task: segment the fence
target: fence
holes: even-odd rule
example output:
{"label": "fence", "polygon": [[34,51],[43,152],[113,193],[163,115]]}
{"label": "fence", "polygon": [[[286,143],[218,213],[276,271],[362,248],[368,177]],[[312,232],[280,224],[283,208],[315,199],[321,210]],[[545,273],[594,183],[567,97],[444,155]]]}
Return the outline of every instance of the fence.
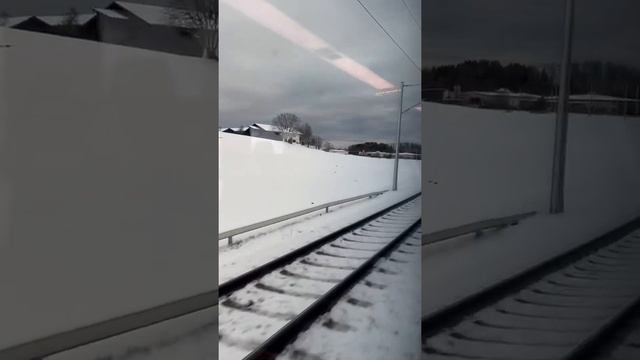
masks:
{"label": "fence", "polygon": [[474,233],[477,235],[481,235],[484,230],[493,229],[501,229],[509,226],[518,224],[523,219],[536,214],[535,211],[510,216],[492,219],[484,220],[451,228],[446,229],[422,235],[422,246],[427,245],[464,235]]}
{"label": "fence", "polygon": [[223,232],[218,235],[218,240],[228,239],[228,243],[230,246],[233,242],[233,236],[234,236],[271,225],[324,209],[328,213],[330,207],[331,207],[358,200],[365,198],[372,198],[386,192],[389,190],[384,190],[348,198],[346,199],[334,201],[291,213],[255,223]]}

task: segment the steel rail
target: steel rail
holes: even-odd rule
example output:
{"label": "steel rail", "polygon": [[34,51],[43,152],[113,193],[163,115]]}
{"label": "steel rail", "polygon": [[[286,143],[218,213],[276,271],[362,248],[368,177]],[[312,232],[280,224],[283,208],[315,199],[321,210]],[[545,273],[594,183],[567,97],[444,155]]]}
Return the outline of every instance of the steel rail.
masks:
{"label": "steel rail", "polygon": [[404,240],[414,231],[420,226],[421,219],[418,219],[410,225],[392,241],[387,244],[375,254],[327,292],[321,297],[316,300],[297,316],[280,329],[257,348],[256,348],[242,360],[270,360],[274,359],[290,344],[295,341],[298,335],[304,331],[310,326],[322,315],[331,309],[333,305],[339,301],[351,289],[368,275],[378,261],[392,252]]}
{"label": "steel rail", "polygon": [[502,298],[513,289],[524,284],[530,284],[550,273],[557,271],[580,258],[620,239],[640,227],[640,217],[638,217],[581,245],[556,256],[469,296],[423,317],[422,322],[422,336],[423,340],[454,324],[467,315],[481,309]]}

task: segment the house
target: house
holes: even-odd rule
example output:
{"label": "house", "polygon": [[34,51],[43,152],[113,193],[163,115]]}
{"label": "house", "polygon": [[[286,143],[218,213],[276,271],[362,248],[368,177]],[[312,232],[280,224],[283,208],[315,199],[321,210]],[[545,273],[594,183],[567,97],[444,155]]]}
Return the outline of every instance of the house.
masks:
{"label": "house", "polygon": [[68,15],[54,16],[31,16],[6,19],[5,26],[17,29],[88,39],[113,44],[190,56],[201,57],[210,53],[214,31],[210,29],[205,29],[188,20],[198,16],[188,10],[122,1],[115,1],[103,8],[95,8],[91,14],[79,14],[72,26],[67,25]]}
{"label": "house", "polygon": [[249,135],[249,127],[245,126],[241,126],[243,127],[228,128],[230,127],[218,129],[221,132],[234,134],[245,135]]}
{"label": "house", "polygon": [[184,19],[185,10],[123,1],[115,1],[106,7],[94,9],[97,19],[96,24],[98,31],[98,41],[115,44],[184,55],[201,57],[203,53],[203,47],[198,37],[198,30],[195,26]]}
{"label": "house", "polygon": [[68,15],[54,16],[27,16],[11,18],[6,21],[5,26],[16,29],[64,36],[81,38],[93,40],[97,40],[95,29],[95,14],[91,13],[89,14],[78,14],[75,18],[72,23],[69,23],[70,19]]}
{"label": "house", "polygon": [[502,88],[492,92],[486,91],[471,91],[461,93],[461,99],[463,104],[485,108],[524,110],[534,110],[544,99],[544,97],[540,95],[525,93],[514,93],[507,89]]}
{"label": "house", "polygon": [[[640,100],[635,99],[610,96],[591,93],[592,94],[578,94],[570,95],[569,100],[569,111],[578,113],[599,114],[607,114],[618,115],[626,113],[639,115],[637,105]],[[548,102],[554,105],[559,101],[557,96],[547,97]]]}
{"label": "house", "polygon": [[255,123],[249,126],[249,135],[252,136],[270,139],[275,140],[281,140],[294,143],[300,143],[300,136],[302,133],[296,130],[284,130],[274,125]]}

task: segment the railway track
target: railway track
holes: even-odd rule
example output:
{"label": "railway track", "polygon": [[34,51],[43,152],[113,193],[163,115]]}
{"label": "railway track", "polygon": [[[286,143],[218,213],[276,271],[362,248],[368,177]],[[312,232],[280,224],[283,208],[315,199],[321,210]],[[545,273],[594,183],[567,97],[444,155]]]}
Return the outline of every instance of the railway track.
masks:
{"label": "railway track", "polygon": [[[526,360],[561,359],[565,360],[590,359],[595,353],[624,355],[620,359],[631,360],[640,358],[638,322],[626,327],[632,329],[625,335],[612,335],[620,332],[631,314],[637,314],[640,301],[640,223],[636,220],[593,241],[484,291],[423,319],[422,330],[423,359],[435,360],[474,359]],[[611,345],[611,337],[618,339],[615,345]],[[606,343],[609,349],[603,350]]]}
{"label": "railway track", "polygon": [[371,299],[343,298],[355,285],[362,282],[367,286],[375,287],[376,283],[368,282],[364,279],[374,269],[377,262],[390,254],[409,238],[414,238],[420,224],[421,211],[420,194],[415,195],[317,241],[219,286],[219,357],[226,359],[274,359],[304,331],[311,326],[341,299],[355,303]]}
{"label": "railway track", "polygon": [[600,342],[593,351],[591,356],[586,356],[585,359],[592,360],[632,360],[640,358],[640,307],[637,307],[629,312],[629,316],[622,320],[620,326],[605,337]]}

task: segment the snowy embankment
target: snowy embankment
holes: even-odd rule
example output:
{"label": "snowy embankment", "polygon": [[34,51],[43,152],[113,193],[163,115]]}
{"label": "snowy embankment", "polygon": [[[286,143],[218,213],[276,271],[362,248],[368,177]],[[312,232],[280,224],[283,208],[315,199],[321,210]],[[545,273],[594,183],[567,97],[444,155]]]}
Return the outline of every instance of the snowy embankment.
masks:
{"label": "snowy embankment", "polygon": [[565,200],[566,212],[559,215],[547,214],[553,147],[554,115],[482,110],[428,103],[423,106],[425,113],[425,179],[435,179],[437,183],[427,183],[424,188],[423,229],[427,232],[483,219],[534,210],[540,213],[534,217],[523,221],[520,225],[499,232],[487,233],[483,238],[462,237],[423,249],[422,291],[423,295],[423,316],[459,299],[606,232],[640,215],[640,120],[636,118],[571,114],[569,122]]}
{"label": "snowy embankment", "polygon": [[[221,232],[324,203],[391,188],[394,160],[363,157],[330,153],[283,142],[232,134],[219,133],[219,227]],[[373,199],[366,199],[332,208],[327,215],[322,211],[314,213],[261,230],[234,237],[234,242],[240,243],[229,248],[226,241],[220,241],[219,270],[219,282],[225,281],[288,252],[419,192],[421,187],[421,162],[414,160],[400,160],[398,191],[385,193]]]}
{"label": "snowy embankment", "polygon": [[0,44],[11,44],[0,52],[0,349],[141,310],[211,290],[215,285],[217,247],[214,241],[217,214],[215,165],[216,125],[217,64],[206,60],[30,32],[0,28]]}

